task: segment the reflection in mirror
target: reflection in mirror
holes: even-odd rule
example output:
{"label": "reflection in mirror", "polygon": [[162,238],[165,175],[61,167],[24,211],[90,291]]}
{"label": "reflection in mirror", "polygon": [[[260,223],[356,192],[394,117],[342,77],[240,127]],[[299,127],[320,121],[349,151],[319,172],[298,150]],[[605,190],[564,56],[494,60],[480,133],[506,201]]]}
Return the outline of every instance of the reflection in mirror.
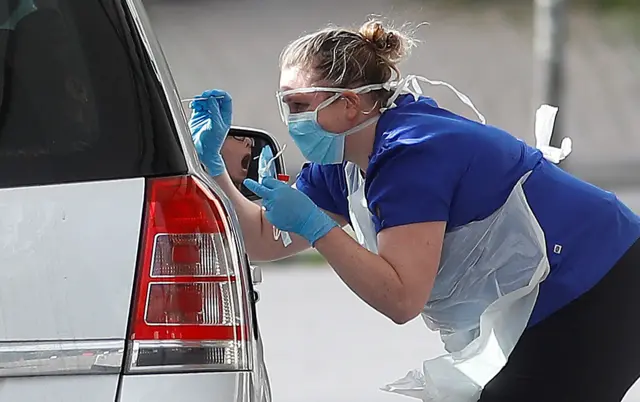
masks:
{"label": "reflection in mirror", "polygon": [[238,189],[242,190],[242,183],[248,176],[250,166],[252,162],[253,153],[256,146],[256,139],[248,137],[232,135],[228,135],[223,144],[221,151],[221,155],[224,161],[227,170],[232,180]]}
{"label": "reflection in mirror", "polygon": [[[236,187],[241,191],[244,196],[253,201],[259,198],[242,184],[247,177],[259,182],[260,161],[261,162],[263,171],[265,163],[275,155],[277,156],[279,151],[275,142],[268,134],[256,130],[236,128],[232,127],[221,149],[221,155],[224,161],[228,173]],[[278,174],[285,173],[280,158],[275,161],[276,162],[271,164],[270,175],[274,177]],[[262,161],[260,157],[262,152],[263,156]]]}

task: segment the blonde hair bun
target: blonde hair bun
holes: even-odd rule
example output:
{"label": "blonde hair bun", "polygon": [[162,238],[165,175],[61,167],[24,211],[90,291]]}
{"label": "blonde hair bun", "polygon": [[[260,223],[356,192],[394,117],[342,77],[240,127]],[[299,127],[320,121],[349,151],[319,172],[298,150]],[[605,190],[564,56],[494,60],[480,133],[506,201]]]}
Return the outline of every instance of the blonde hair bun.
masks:
{"label": "blonde hair bun", "polygon": [[410,50],[413,46],[413,40],[407,35],[395,29],[386,28],[380,20],[370,20],[361,26],[358,32],[363,38],[374,46],[377,54],[392,64],[396,64],[408,57]]}

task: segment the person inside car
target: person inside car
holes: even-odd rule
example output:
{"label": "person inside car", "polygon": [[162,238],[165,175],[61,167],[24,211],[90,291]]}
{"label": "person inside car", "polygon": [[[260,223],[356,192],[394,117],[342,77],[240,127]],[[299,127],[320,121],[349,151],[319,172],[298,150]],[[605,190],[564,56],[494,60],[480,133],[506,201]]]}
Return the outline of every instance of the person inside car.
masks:
{"label": "person inside car", "polygon": [[254,145],[254,141],[251,137],[236,136],[228,135],[223,144],[220,153],[230,177],[239,190],[247,177],[250,163],[251,163],[252,151]]}

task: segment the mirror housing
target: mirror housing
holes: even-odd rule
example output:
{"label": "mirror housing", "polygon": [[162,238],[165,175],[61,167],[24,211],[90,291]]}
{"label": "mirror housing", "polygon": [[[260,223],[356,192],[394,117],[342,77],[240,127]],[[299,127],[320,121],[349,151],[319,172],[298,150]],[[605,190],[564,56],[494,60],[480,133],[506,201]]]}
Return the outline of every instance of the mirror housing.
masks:
{"label": "mirror housing", "polygon": [[[272,155],[277,155],[281,149],[274,137],[265,131],[257,129],[237,126],[232,126],[222,147],[221,154],[226,166],[227,170],[233,181],[238,187],[242,194],[251,201],[255,201],[261,199],[245,187],[242,182],[246,177],[258,181],[258,176],[259,157],[263,148],[267,146],[271,148]],[[281,154],[273,162],[275,169],[277,175],[286,175],[284,160]]]}

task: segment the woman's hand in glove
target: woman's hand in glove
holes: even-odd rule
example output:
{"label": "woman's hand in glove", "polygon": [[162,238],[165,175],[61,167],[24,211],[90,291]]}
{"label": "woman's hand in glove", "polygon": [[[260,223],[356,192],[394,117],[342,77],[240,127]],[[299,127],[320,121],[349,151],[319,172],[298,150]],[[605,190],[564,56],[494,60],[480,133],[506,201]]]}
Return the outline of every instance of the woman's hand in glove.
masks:
{"label": "woman's hand in glove", "polygon": [[339,226],[335,221],[314,204],[308,196],[287,184],[270,177],[265,177],[261,184],[251,179],[246,179],[243,185],[263,199],[262,204],[266,211],[266,219],[273,225],[282,231],[295,233],[303,237],[312,245],[319,239],[323,237],[332,229]]}
{"label": "woman's hand in glove", "polygon": [[225,167],[224,162],[220,154],[221,149],[231,125],[232,115],[232,101],[231,97],[227,92],[220,90],[207,90],[189,105],[193,111],[189,122],[189,126],[194,144],[201,161],[205,164],[212,176],[219,176],[225,172]]}

